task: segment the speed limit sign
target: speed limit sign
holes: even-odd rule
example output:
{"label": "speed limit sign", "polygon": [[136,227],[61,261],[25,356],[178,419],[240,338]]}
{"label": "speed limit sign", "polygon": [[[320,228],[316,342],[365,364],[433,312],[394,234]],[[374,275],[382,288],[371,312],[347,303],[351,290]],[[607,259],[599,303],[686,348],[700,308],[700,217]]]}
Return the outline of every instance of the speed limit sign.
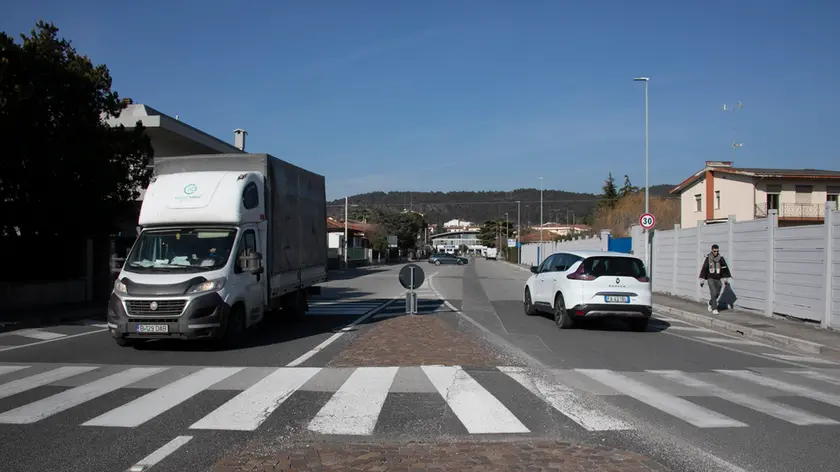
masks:
{"label": "speed limit sign", "polygon": [[645,213],[640,217],[639,221],[641,226],[645,229],[650,229],[654,227],[656,221],[654,215],[649,213]]}

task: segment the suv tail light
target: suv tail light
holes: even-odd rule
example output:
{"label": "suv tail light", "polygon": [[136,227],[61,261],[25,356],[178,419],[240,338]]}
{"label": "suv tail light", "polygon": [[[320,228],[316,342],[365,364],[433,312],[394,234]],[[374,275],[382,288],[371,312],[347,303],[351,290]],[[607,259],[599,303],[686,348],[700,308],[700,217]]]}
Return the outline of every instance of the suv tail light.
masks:
{"label": "suv tail light", "polygon": [[650,279],[646,276],[638,276],[640,277],[636,277],[636,278],[639,282],[646,283],[650,282]]}
{"label": "suv tail light", "polygon": [[576,271],[567,275],[568,279],[576,280],[591,281],[596,279],[596,277],[590,274],[585,273],[584,264],[581,262]]}

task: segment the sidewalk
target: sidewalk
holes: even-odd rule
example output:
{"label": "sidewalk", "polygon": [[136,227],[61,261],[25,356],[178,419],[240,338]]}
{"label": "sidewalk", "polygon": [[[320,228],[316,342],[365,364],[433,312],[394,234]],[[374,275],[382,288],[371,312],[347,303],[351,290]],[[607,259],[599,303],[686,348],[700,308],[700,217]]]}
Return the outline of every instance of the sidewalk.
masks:
{"label": "sidewalk", "polygon": [[47,326],[93,318],[105,320],[107,309],[107,300],[93,303],[83,303],[44,307],[24,311],[0,312],[0,333],[20,329]]}
{"label": "sidewalk", "polygon": [[[372,437],[368,440],[348,442],[345,436],[316,436],[312,442],[302,442],[301,437],[288,440],[267,438],[254,443],[243,452],[221,459],[211,468],[211,472],[277,471],[292,472],[337,472],[354,471],[377,472],[509,472],[513,471],[590,472],[638,472],[667,471],[661,465],[644,456],[619,449],[568,442],[551,437],[511,437],[507,440],[481,440],[426,431],[420,438],[398,439],[394,436]],[[397,366],[411,369],[426,365],[460,366],[492,371],[499,365],[511,365],[510,361],[480,340],[461,331],[437,315],[404,315],[363,326],[363,331],[351,344],[328,363],[328,367],[370,367]],[[424,408],[422,404],[409,405],[405,408]]]}
{"label": "sidewalk", "polygon": [[758,313],[738,309],[721,311],[717,316],[707,311],[706,304],[670,295],[655,293],[653,297],[654,301],[654,311],[681,319],[700,325],[715,327],[781,347],[805,353],[822,355],[840,360],[840,332],[832,330],[825,330],[814,324],[793,320],[780,316],[768,317]]}

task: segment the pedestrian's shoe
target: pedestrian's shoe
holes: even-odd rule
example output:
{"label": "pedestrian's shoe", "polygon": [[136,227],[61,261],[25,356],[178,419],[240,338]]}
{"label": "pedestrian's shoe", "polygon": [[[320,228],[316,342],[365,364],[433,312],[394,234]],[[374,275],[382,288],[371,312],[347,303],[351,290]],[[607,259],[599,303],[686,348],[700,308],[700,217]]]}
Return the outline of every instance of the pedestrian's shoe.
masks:
{"label": "pedestrian's shoe", "polygon": [[711,305],[707,305],[707,311],[712,312],[713,309]]}
{"label": "pedestrian's shoe", "polygon": [[716,309],[715,309],[711,312],[715,315],[718,315],[719,313],[720,312]]}

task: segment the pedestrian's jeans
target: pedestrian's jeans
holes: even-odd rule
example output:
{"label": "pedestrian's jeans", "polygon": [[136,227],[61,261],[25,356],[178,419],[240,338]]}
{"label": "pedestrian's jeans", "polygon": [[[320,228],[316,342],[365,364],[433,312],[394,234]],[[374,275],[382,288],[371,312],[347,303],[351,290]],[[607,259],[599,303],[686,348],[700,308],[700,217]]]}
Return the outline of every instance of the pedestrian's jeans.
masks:
{"label": "pedestrian's jeans", "polygon": [[713,309],[718,309],[718,299],[721,295],[722,281],[719,279],[712,279],[708,279],[708,284],[710,293],[710,297],[709,304]]}

